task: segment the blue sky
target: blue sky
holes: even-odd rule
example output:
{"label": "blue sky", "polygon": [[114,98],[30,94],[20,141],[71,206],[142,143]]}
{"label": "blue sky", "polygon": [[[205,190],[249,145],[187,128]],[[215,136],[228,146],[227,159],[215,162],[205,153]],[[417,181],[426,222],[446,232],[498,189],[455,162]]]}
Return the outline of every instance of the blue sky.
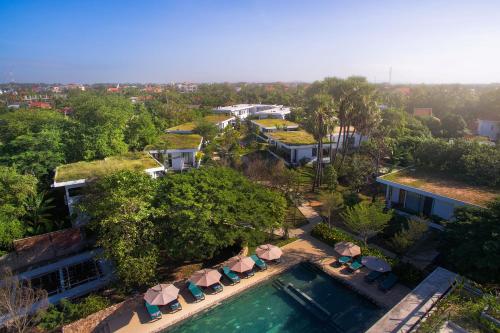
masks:
{"label": "blue sky", "polygon": [[82,82],[165,82],[180,81],[205,82],[228,82],[313,81],[328,76],[362,75],[375,82],[387,81],[392,66],[392,83],[481,83],[500,82],[500,1],[463,0],[374,1],[316,1],[272,0],[194,1],[188,0],[164,1],[47,0],[43,1],[0,0],[0,82]]}

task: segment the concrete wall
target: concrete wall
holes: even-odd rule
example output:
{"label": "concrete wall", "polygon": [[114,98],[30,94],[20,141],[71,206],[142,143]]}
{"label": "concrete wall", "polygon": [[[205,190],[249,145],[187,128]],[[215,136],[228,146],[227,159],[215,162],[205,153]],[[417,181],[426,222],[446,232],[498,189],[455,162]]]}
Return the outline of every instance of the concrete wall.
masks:
{"label": "concrete wall", "polygon": [[432,214],[440,217],[447,220],[452,219],[454,215],[454,209],[458,207],[458,206],[445,202],[438,200],[434,200],[434,206],[433,204]]}
{"label": "concrete wall", "polygon": [[500,122],[496,121],[480,120],[478,122],[478,135],[482,136],[486,136],[490,138],[492,140],[496,140],[499,138],[500,132]]}
{"label": "concrete wall", "polygon": [[295,148],[296,154],[296,161],[294,162],[300,162],[300,160],[304,158],[313,159],[312,152],[313,148],[297,148],[296,150]]}

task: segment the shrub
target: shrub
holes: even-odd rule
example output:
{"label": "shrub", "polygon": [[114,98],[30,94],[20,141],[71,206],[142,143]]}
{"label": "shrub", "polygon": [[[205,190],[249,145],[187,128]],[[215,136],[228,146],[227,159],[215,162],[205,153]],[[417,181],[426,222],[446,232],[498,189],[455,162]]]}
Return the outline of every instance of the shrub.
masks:
{"label": "shrub", "polygon": [[428,229],[428,225],[424,222],[417,221],[413,220],[409,220],[407,227],[396,233],[390,241],[390,243],[395,250],[400,254],[404,253],[418,241]]}
{"label": "shrub", "polygon": [[399,262],[393,267],[392,271],[399,277],[400,282],[412,288],[419,284],[423,280],[425,276],[424,272],[419,269],[413,265],[409,263]]}

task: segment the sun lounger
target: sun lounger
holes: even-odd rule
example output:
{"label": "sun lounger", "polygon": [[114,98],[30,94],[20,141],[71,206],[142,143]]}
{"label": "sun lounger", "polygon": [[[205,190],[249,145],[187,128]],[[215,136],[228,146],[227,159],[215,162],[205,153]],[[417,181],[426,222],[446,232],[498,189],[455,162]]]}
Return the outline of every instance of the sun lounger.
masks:
{"label": "sun lounger", "polygon": [[147,302],[145,302],[145,305],[149,315],[150,315],[151,320],[161,319],[162,318],[162,314],[158,306],[156,305],[152,305]]}
{"label": "sun lounger", "polygon": [[173,312],[176,312],[182,310],[182,306],[181,305],[178,301],[179,300],[174,300],[174,301],[168,304],[168,306],[173,314]]}
{"label": "sun lounger", "polygon": [[230,280],[231,280],[232,284],[239,283],[240,281],[240,277],[235,273],[230,270],[229,267],[225,266],[222,269],[224,275]]}
{"label": "sun lounger", "polygon": [[391,273],[389,273],[384,279],[379,282],[378,288],[382,291],[386,292],[393,288],[396,283],[397,283],[398,279],[398,278],[395,274]]}
{"label": "sun lounger", "polygon": [[190,282],[188,282],[188,289],[192,295],[195,299],[196,302],[206,299],[204,294],[200,288],[194,284]]}
{"label": "sun lounger", "polygon": [[348,266],[350,270],[354,272],[358,270],[362,267],[363,267],[363,265],[360,261],[357,260],[353,261],[353,262],[348,265],[350,266]]}
{"label": "sun lounger", "polygon": [[255,262],[255,263],[257,267],[261,270],[266,270],[267,268],[267,266],[265,262],[260,259],[257,255],[254,254],[249,257]]}
{"label": "sun lounger", "polygon": [[372,283],[380,278],[384,275],[384,273],[376,271],[371,271],[371,272],[366,275],[365,274],[364,281],[368,283]]}
{"label": "sun lounger", "polygon": [[352,259],[352,257],[348,256],[343,256],[339,258],[337,262],[339,266],[350,263]]}
{"label": "sun lounger", "polygon": [[244,277],[245,278],[249,278],[254,276],[255,274],[253,270],[253,269],[250,270],[242,273]]}
{"label": "sun lounger", "polygon": [[217,283],[209,287],[212,289],[213,293],[218,293],[223,291],[223,286],[219,283]]}

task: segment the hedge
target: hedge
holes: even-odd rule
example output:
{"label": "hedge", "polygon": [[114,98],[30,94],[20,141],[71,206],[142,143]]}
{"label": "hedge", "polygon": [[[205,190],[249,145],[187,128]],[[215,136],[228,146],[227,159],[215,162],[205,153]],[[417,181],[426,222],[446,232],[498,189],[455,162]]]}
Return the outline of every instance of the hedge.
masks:
{"label": "hedge", "polygon": [[327,224],[323,223],[319,223],[312,229],[311,234],[314,237],[320,240],[333,247],[336,243],[344,241],[352,242],[360,247],[363,255],[372,256],[378,257],[383,259],[389,263],[393,267],[397,264],[397,260],[386,256],[378,249],[368,247],[364,245],[364,243],[354,238],[347,233],[337,228],[330,228]]}

